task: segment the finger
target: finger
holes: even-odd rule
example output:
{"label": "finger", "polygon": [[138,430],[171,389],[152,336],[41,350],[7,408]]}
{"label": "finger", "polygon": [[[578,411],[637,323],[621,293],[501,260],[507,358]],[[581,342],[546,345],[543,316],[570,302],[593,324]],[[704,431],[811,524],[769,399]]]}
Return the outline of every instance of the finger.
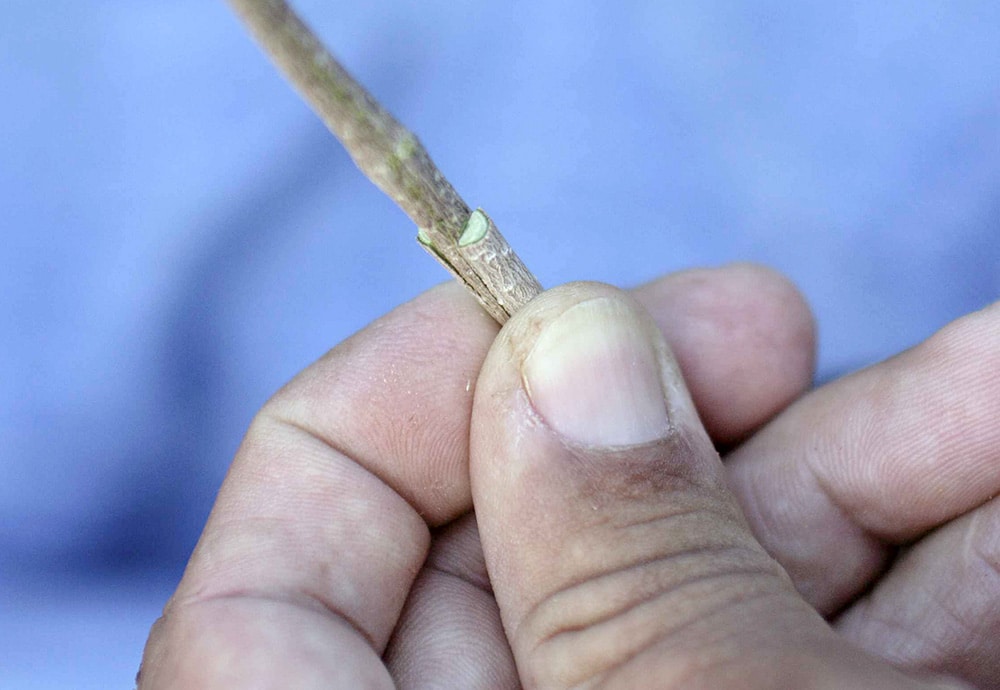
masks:
{"label": "finger", "polygon": [[[787,280],[769,269],[746,264],[714,269],[697,269],[667,276],[638,289],[634,294],[648,306],[678,352],[682,367],[687,363],[695,374],[702,400],[701,413],[726,439],[744,434],[809,385],[812,374],[813,331],[811,317],[801,296]],[[500,624],[499,614],[486,579],[474,518],[468,516],[436,538],[424,569],[416,581],[384,658],[399,688],[428,687],[443,683],[453,686],[497,688],[518,686],[514,663]],[[699,366],[705,357],[718,361],[715,367]],[[770,382],[767,386],[753,385],[753,377]],[[723,347],[738,343],[737,351],[727,353]],[[713,395],[713,388],[723,389],[724,395]]]}
{"label": "finger", "polygon": [[636,289],[635,294],[660,327],[683,373],[702,421],[715,443],[730,444],[748,435],[803,393],[811,385],[815,363],[815,327],[812,314],[802,295],[787,278],[768,268],[752,264],[733,264],[715,269],[695,269],[672,274]]}
{"label": "finger", "polygon": [[278,394],[257,417],[242,444],[180,586],[150,637],[141,674],[142,687],[392,687],[380,658],[413,581],[424,560],[429,540],[428,523],[447,521],[468,509],[467,440],[472,381],[497,328],[465,295],[451,286],[433,291],[400,308],[332,351]]}
{"label": "finger", "polygon": [[884,568],[892,548],[976,507],[1000,491],[1000,364],[1000,308],[1000,303],[954,322],[922,344],[890,360],[821,388],[798,401],[727,458],[730,482],[749,519],[755,535],[790,574],[803,595],[823,613],[835,612],[857,594]]}
{"label": "finger", "polygon": [[607,286],[579,284],[551,290],[524,308],[504,328],[484,364],[477,388],[471,432],[472,486],[484,553],[505,628],[525,687],[648,687],[652,677],[659,687],[812,687],[820,678],[843,687],[905,687],[906,678],[860,654],[839,639],[794,590],[787,576],[753,539],[724,480],[723,467],[692,406],[676,364],[654,323],[628,295]]}
{"label": "finger", "polygon": [[[408,507],[431,526],[445,524],[471,507],[467,465],[468,419],[476,374],[497,329],[456,284],[439,287],[389,315],[334,350],[281,391],[256,420],[223,487],[215,509],[185,577],[150,640],[144,665],[144,687],[153,687],[158,668],[168,673],[180,664],[204,676],[229,669],[184,663],[198,631],[233,640],[242,633],[222,615],[201,616],[207,608],[240,608],[249,601],[284,602],[308,625],[316,624],[315,609],[331,612],[335,640],[345,633],[344,620],[379,654],[394,624],[407,589],[427,548],[426,528],[408,511]],[[652,293],[648,303],[657,308],[662,294],[683,303],[684,284],[674,289]],[[731,320],[733,315],[718,307],[707,319]],[[739,276],[722,268],[715,277],[720,284]],[[387,568],[380,548],[395,557]],[[175,638],[190,638],[189,644],[177,646]],[[209,631],[200,626],[207,621],[216,629]]]}
{"label": "finger", "polygon": [[504,633],[483,558],[475,516],[471,513],[446,528],[436,537],[424,568],[414,584],[396,630],[385,654],[386,663],[399,689],[443,687],[490,690],[516,689],[520,687],[512,655]]}
{"label": "finger", "polygon": [[946,525],[909,549],[870,593],[854,604],[838,619],[836,626],[839,631],[872,653],[903,667],[932,670],[961,677],[984,689],[1000,687],[1000,499],[994,498],[986,504]]}

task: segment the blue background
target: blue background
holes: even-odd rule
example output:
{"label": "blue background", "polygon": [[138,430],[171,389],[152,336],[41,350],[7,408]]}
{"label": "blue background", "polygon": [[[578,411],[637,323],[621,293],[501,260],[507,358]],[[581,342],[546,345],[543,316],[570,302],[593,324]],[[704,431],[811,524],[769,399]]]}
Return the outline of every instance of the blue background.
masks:
{"label": "blue background", "polygon": [[[0,22],[0,534],[0,688],[128,688],[148,629],[177,581],[234,450],[254,411],[287,379],[349,333],[447,276],[414,244],[412,224],[354,169],[348,157],[262,56],[222,2],[6,0]],[[545,285],[590,278],[629,285],[684,267],[750,259],[788,273],[808,296],[820,324],[820,378],[835,376],[913,345],[949,320],[1000,297],[1000,4],[994,0],[877,2],[433,2],[301,2],[298,7],[351,70],[421,139],[468,203],[484,206]]]}

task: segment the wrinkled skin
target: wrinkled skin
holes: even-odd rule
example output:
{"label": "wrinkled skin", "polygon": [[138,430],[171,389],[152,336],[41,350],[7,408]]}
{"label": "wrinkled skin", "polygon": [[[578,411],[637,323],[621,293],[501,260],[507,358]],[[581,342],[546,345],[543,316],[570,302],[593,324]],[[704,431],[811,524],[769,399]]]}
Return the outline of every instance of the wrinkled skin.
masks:
{"label": "wrinkled skin", "polygon": [[[550,289],[499,330],[456,285],[441,286],[400,307],[337,347],[289,383],[257,414],[235,459],[182,581],[149,636],[139,683],[140,688],[837,688],[1000,687],[1000,394],[1000,305],[969,315],[893,359],[811,391],[815,330],[808,308],[790,283],[764,268],[740,265],[671,275],[629,293],[594,283]],[[537,344],[594,304],[617,315],[604,334],[620,364],[633,344],[659,367],[666,417],[623,428],[643,394],[623,394],[611,370],[543,357]],[[617,443],[619,430],[649,434],[637,443]]]}

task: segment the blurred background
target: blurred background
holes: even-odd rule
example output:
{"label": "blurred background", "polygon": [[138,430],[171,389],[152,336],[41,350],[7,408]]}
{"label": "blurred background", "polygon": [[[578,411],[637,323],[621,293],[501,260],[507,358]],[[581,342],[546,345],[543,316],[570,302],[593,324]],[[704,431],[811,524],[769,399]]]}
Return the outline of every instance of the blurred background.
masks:
{"label": "blurred background", "polygon": [[[447,276],[414,242],[415,227],[366,180],[253,44],[224,3],[189,0],[6,0],[0,13],[0,432],[0,688],[130,688],[147,632],[178,580],[230,460],[253,413],[282,383],[348,334]],[[297,1],[296,6],[360,80],[421,139],[467,202],[484,207],[546,286],[581,278],[631,285],[676,269],[741,260],[759,261],[788,273],[812,303],[820,328],[819,378],[835,377],[913,345],[950,320],[1000,297],[1000,9],[996,0],[609,2]]]}

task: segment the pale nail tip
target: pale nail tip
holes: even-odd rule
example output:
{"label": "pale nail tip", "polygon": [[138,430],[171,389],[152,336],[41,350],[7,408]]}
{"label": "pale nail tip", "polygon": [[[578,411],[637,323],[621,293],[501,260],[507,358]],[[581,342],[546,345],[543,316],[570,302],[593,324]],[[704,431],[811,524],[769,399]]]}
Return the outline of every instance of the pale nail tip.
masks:
{"label": "pale nail tip", "polygon": [[585,446],[620,447],[648,444],[663,438],[670,432],[670,426],[657,353],[646,327],[627,303],[615,298],[597,298],[573,306],[558,317],[543,330],[523,366],[529,397],[538,412],[553,430],[572,441]]}

